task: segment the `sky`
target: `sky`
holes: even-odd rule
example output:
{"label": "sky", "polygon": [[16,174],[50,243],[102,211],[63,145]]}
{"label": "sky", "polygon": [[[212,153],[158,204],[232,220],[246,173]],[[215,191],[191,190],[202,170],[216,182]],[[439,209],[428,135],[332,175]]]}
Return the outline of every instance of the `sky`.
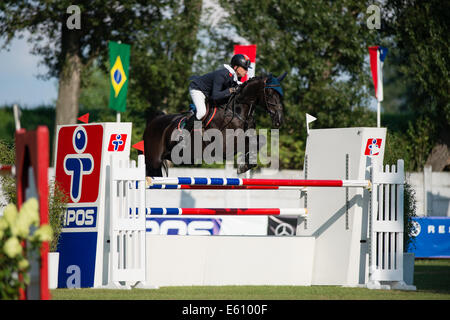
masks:
{"label": "sky", "polygon": [[[39,61],[39,57],[31,54],[31,45],[27,43],[25,36],[23,39],[14,39],[8,47],[9,51],[5,49],[0,49],[0,106],[17,103],[20,108],[32,108],[42,104],[54,104],[57,97],[57,80],[54,78],[46,81],[37,78],[37,74],[46,74],[47,68],[43,66],[38,66]],[[0,46],[5,43],[1,39]]]}

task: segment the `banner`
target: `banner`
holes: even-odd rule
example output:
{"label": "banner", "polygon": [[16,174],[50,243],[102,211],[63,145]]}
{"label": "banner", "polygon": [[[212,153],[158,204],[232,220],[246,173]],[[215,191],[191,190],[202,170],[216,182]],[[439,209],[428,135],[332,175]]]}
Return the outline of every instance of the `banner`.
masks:
{"label": "banner", "polygon": [[244,82],[251,78],[255,76],[255,71],[256,51],[256,45],[235,45],[234,48],[234,55],[239,54],[244,54],[248,56],[251,62],[251,67],[248,71],[247,75],[239,81]]}
{"label": "banner", "polygon": [[408,252],[412,252],[415,254],[415,258],[450,258],[450,217],[413,217],[413,244],[408,248]]}
{"label": "banner", "polygon": [[188,216],[174,216],[170,217],[146,217],[146,230],[147,234],[171,235],[206,235],[210,236],[231,235],[267,235],[268,223],[267,216],[222,216],[218,218]]}
{"label": "banner", "polygon": [[109,40],[109,53],[111,70],[110,68],[110,93],[109,108],[113,109],[119,112],[124,112],[126,109],[126,101],[129,75],[128,71],[129,67],[130,45],[126,44],[120,44]]}

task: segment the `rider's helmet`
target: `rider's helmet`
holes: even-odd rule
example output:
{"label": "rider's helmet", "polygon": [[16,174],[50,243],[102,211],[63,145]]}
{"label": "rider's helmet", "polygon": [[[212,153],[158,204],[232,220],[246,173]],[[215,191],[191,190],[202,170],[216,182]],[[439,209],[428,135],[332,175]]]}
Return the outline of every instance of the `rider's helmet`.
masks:
{"label": "rider's helmet", "polygon": [[250,68],[251,62],[248,56],[244,54],[237,54],[233,56],[230,63],[232,68],[234,68],[234,66],[240,66],[247,70]]}

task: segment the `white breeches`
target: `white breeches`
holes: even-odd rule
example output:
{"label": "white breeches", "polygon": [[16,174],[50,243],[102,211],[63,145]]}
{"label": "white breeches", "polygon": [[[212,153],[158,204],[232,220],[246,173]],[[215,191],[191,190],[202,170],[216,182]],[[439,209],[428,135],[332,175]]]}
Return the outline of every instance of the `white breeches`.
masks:
{"label": "white breeches", "polygon": [[205,115],[206,114],[205,95],[199,90],[193,89],[189,89],[189,92],[194,103],[196,107],[196,116],[197,120],[201,120]]}

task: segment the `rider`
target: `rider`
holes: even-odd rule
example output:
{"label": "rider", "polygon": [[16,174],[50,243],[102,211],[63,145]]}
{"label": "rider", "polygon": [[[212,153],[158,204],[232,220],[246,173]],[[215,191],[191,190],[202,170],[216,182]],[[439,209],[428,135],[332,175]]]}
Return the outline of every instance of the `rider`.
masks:
{"label": "rider", "polygon": [[240,79],[246,75],[251,63],[249,58],[243,54],[237,54],[232,57],[230,65],[224,64],[222,68],[206,74],[202,76],[195,76],[191,78],[192,80],[189,87],[189,91],[196,108],[196,114],[188,119],[184,128],[190,132],[194,126],[194,122],[197,118],[200,122],[206,114],[206,107],[205,102],[207,97],[213,100],[218,101],[228,98],[232,93],[236,91],[236,86],[241,84]]}

